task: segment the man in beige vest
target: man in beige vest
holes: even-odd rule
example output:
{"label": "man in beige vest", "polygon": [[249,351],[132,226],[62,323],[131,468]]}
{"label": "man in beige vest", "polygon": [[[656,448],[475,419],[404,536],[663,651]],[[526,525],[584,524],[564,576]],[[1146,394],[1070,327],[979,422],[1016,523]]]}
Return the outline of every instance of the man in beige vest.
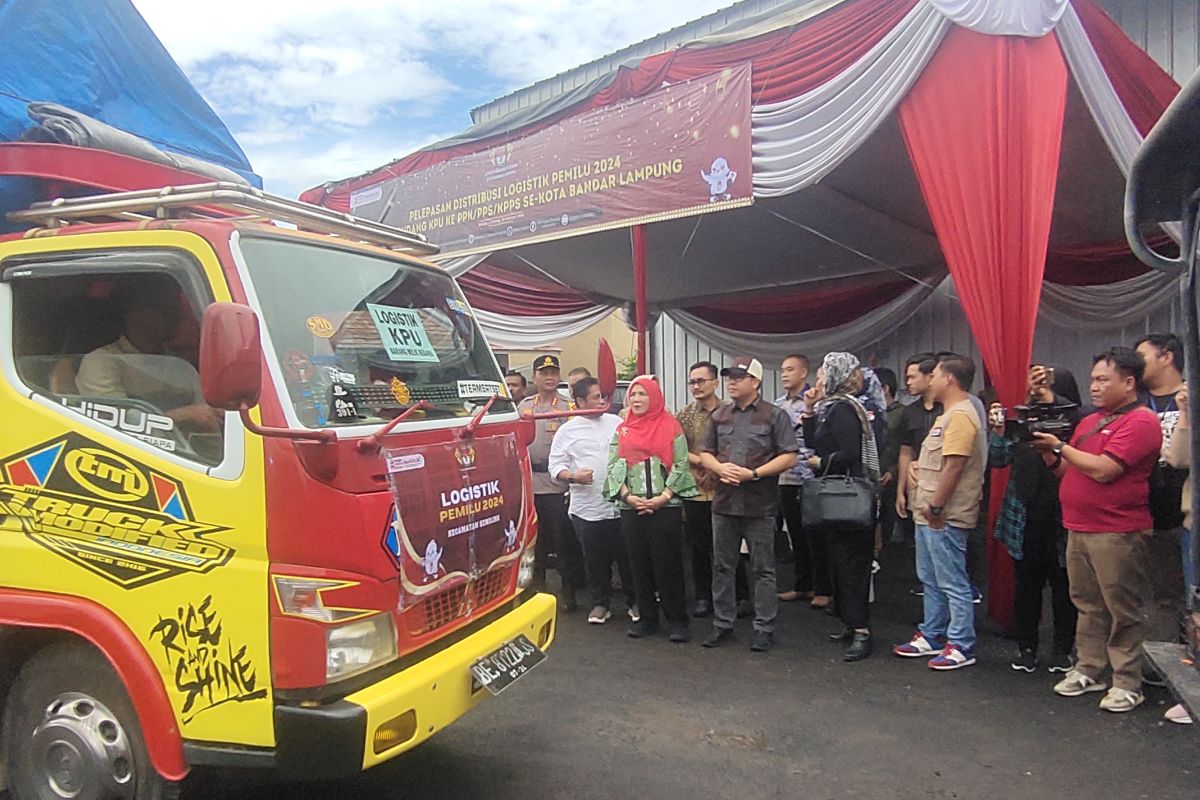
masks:
{"label": "man in beige vest", "polygon": [[968,393],[975,375],[975,365],[969,357],[953,355],[942,358],[932,372],[933,395],[943,408],[923,444],[918,461],[910,467],[909,483],[916,486],[911,499],[916,527],[917,571],[924,588],[924,618],[918,632],[910,642],[897,646],[893,652],[902,657],[929,657],[929,667],[936,670],[952,670],[974,664],[976,639],[971,585],[966,566],[968,534],[978,524],[986,459],[986,446],[979,417]]}

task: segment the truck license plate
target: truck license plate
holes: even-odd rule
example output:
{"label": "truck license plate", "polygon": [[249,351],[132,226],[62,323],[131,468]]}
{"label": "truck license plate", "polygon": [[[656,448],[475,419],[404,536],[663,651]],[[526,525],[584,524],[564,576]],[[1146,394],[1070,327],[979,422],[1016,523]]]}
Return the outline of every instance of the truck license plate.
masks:
{"label": "truck license plate", "polygon": [[476,682],[486,688],[492,695],[497,695],[545,659],[546,655],[524,635],[520,635],[496,650],[480,659],[471,666],[470,670]]}

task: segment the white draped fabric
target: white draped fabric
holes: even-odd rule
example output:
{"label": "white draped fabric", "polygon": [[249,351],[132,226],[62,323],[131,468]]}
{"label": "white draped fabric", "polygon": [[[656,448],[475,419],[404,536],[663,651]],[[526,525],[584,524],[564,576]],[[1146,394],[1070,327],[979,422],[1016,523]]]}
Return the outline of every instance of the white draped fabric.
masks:
{"label": "white draped fabric", "polygon": [[485,253],[456,258],[444,259],[434,259],[438,263],[453,277],[458,278],[486,260],[490,253]]}
{"label": "white draped fabric", "polygon": [[[1046,282],[1043,287],[1040,314],[1047,319],[1068,327],[1074,325],[1094,329],[1114,328],[1131,323],[1171,302],[1178,293],[1178,281],[1168,279],[1160,273],[1152,272],[1114,284],[1084,287],[1065,286]],[[1122,174],[1127,175],[1142,138],[1111,83],[1074,9],[1068,6],[1057,28],[1056,34],[1072,75],[1095,123]],[[1179,224],[1166,224],[1162,228],[1178,242]]]}
{"label": "white draped fabric", "polygon": [[1073,78],[1100,132],[1122,173],[1127,175],[1134,156],[1141,143],[1142,138],[1116,93],[1074,9],[1069,6],[1057,29],[1057,37]]}
{"label": "white draped fabric", "polygon": [[924,0],[955,23],[980,33],[996,35],[1014,35],[1030,37],[1041,37],[1053,30],[1068,7],[1068,0]]}
{"label": "white draped fabric", "polygon": [[607,318],[615,309],[611,306],[595,306],[589,309],[558,315],[533,317],[498,314],[475,308],[474,314],[491,345],[510,349],[527,350],[537,349],[555,344],[564,339],[582,332]]}
{"label": "white draped fabric", "polygon": [[755,106],[752,111],[754,195],[760,197],[784,196],[816,183],[855,151],[896,107],[927,64],[951,23],[930,5],[918,4],[874,47],[842,73],[813,90],[786,101]]}
{"label": "white draped fabric", "polygon": [[1174,301],[1180,294],[1179,279],[1156,271],[1151,273],[1111,284],[1083,287],[1068,286],[1049,283],[1044,284],[1038,314],[1044,319],[1066,329],[1110,330],[1138,322]]}
{"label": "white draped fabric", "polygon": [[832,328],[795,334],[751,333],[733,330],[712,324],[684,310],[669,310],[665,313],[684,330],[725,353],[752,353],[765,362],[777,363],[790,353],[799,351],[812,352],[827,352],[833,350],[856,350],[877,342],[887,334],[909,319],[936,290],[941,281],[930,285],[918,284],[893,301],[849,323]]}

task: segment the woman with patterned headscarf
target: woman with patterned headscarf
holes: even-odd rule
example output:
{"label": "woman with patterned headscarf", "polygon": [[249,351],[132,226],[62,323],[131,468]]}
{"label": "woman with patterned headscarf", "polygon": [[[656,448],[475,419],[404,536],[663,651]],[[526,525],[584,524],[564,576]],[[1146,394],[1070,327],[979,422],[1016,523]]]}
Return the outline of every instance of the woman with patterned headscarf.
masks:
{"label": "woman with patterned headscarf", "polygon": [[[879,482],[878,453],[867,410],[859,397],[865,389],[864,373],[858,359],[850,353],[834,352],[825,357],[815,386],[804,395],[805,412],[801,417],[806,441],[816,454],[808,460],[816,475],[848,475]],[[827,542],[833,575],[835,612],[843,623],[842,629],[830,637],[833,641],[850,643],[842,658],[851,663],[867,658],[871,653],[869,594],[874,547],[874,524],[863,528],[827,528],[816,533]]]}
{"label": "woman with patterned headscarf", "polygon": [[603,489],[604,496],[616,502],[621,510],[621,525],[632,568],[640,618],[628,632],[630,638],[642,638],[658,631],[660,605],[671,642],[689,642],[682,555],[682,498],[699,494],[689,466],[687,441],[678,420],[666,410],[662,391],[653,376],[639,376],[633,380],[625,396],[629,414],[618,428],[610,446],[607,477]]}

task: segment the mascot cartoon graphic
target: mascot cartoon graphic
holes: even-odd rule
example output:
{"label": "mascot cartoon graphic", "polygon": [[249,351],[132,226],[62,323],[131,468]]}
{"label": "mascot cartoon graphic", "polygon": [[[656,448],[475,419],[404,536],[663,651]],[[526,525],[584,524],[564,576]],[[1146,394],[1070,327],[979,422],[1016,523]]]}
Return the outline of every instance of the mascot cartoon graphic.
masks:
{"label": "mascot cartoon graphic", "polygon": [[709,187],[710,203],[731,199],[730,187],[736,179],[738,173],[730,168],[725,158],[719,156],[713,160],[709,173],[701,169],[701,176]]}
{"label": "mascot cartoon graphic", "polygon": [[440,571],[440,560],[443,554],[443,549],[438,547],[436,541],[431,539],[427,545],[422,563],[424,574],[424,581],[428,582],[437,578]]}
{"label": "mascot cartoon graphic", "polygon": [[504,551],[509,552],[516,548],[518,531],[514,521],[510,520],[507,528],[505,531],[505,542]]}

